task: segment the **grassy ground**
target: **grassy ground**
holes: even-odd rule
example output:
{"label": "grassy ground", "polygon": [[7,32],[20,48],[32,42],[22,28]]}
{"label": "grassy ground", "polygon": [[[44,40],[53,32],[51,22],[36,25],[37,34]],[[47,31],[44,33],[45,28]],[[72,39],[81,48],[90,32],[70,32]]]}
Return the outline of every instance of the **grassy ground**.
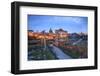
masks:
{"label": "grassy ground", "polygon": [[68,46],[67,47],[65,46],[66,47],[60,46],[59,45],[60,49],[62,49],[63,52],[67,54],[73,58],[87,58],[87,47],[79,46],[72,46],[70,47],[72,48],[67,48],[69,47],[71,46],[66,45]]}
{"label": "grassy ground", "polygon": [[43,47],[39,46],[34,46],[36,47],[32,46],[33,47],[29,48],[30,53],[31,51],[31,55],[29,57],[31,56],[33,58],[30,60],[50,60],[55,59],[55,57],[52,53],[48,47],[44,50],[43,51]]}

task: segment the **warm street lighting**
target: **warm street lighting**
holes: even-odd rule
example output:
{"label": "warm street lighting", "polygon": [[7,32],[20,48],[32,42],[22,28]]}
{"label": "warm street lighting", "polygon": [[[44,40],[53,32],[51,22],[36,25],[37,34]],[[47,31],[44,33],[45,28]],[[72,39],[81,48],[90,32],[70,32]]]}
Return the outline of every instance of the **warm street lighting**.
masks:
{"label": "warm street lighting", "polygon": [[33,33],[32,32],[28,32],[28,36],[32,37],[33,35]]}

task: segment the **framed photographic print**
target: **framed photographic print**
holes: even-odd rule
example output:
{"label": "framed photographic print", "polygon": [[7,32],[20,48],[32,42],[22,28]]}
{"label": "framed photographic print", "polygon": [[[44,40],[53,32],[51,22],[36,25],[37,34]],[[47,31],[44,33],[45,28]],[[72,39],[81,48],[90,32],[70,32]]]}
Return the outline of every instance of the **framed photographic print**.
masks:
{"label": "framed photographic print", "polygon": [[97,7],[95,6],[88,6],[74,5],[54,4],[41,3],[21,2],[12,2],[11,7],[11,32],[12,36],[11,49],[11,72],[14,74],[36,73],[50,72],[65,71],[80,70],[97,69]]}

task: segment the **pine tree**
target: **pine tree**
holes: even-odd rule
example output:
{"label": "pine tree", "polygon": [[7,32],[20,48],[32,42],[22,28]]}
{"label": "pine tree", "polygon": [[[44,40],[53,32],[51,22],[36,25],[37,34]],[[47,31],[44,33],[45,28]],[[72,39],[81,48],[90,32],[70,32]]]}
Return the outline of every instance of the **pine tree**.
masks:
{"label": "pine tree", "polygon": [[49,33],[53,33],[52,29],[50,27]]}

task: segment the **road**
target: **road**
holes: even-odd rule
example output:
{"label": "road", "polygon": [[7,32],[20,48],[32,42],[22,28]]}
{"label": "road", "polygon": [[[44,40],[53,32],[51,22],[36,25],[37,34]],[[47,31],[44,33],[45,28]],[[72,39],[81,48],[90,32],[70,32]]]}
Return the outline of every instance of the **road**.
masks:
{"label": "road", "polygon": [[69,55],[65,54],[62,50],[55,46],[52,46],[52,51],[56,56],[58,59],[72,59]]}
{"label": "road", "polygon": [[81,42],[83,40],[81,39],[77,40],[79,41],[73,42],[73,45],[75,45]]}

